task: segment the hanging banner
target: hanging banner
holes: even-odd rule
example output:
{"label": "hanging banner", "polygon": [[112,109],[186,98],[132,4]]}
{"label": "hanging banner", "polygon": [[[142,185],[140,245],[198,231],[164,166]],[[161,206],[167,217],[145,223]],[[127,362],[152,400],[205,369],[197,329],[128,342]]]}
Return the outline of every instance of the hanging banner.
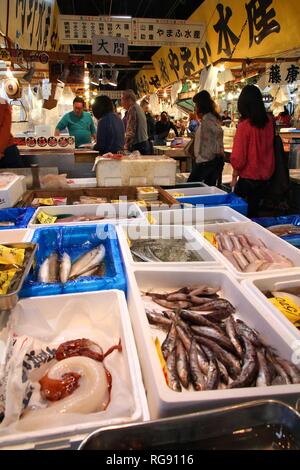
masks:
{"label": "hanging banner", "polygon": [[7,1],[3,1],[1,4],[1,8],[0,23],[0,33],[5,36],[6,36],[7,18],[8,11],[7,8]]}
{"label": "hanging banner", "polygon": [[300,31],[299,27],[300,5],[299,0],[290,0],[286,2],[279,0],[246,0],[242,2],[231,0],[216,2],[214,11],[210,0],[205,0],[189,19],[191,23],[199,22],[207,25],[206,35],[203,42],[196,47],[161,47],[152,58],[156,72],[164,85],[187,77],[219,59],[239,58],[243,59],[283,55],[289,50],[300,48]]}
{"label": "hanging banner", "polygon": [[139,96],[150,95],[148,94],[155,93],[162,85],[156,73],[155,69],[143,69],[135,76],[135,80],[138,93]]}
{"label": "hanging banner", "polygon": [[[59,12],[56,0],[9,0],[9,20],[8,37],[19,49],[40,50],[59,50],[58,33],[58,27],[57,20]],[[1,6],[1,15],[2,13],[2,4]]]}
{"label": "hanging banner", "polygon": [[112,99],[113,100],[121,100],[121,97],[124,90],[100,90],[98,93],[100,96],[105,95]]}
{"label": "hanging banner", "polygon": [[128,40],[123,38],[119,38],[110,36],[93,36],[92,45],[92,54],[94,55],[118,57],[128,57]]}
{"label": "hanging banner", "polygon": [[262,90],[268,86],[277,85],[292,85],[297,86],[297,81],[300,81],[300,66],[298,63],[290,62],[277,62],[273,63],[267,64],[266,69],[260,76],[257,84]]}
{"label": "hanging banner", "polygon": [[121,37],[127,39],[130,45],[161,46],[162,44],[171,45],[193,45],[198,44],[204,33],[205,28],[203,23],[189,23],[183,20],[170,20],[162,19],[114,17],[104,16],[99,17],[94,16],[59,15],[59,36],[62,44],[92,44],[93,35]]}

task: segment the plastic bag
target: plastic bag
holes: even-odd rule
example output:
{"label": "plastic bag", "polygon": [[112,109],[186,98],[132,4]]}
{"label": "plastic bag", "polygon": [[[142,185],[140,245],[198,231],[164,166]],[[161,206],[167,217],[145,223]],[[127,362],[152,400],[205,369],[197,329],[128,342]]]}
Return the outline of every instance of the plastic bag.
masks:
{"label": "plastic bag", "polygon": [[53,175],[51,174],[43,176],[40,176],[40,180],[41,188],[44,189],[50,190],[55,189],[64,189],[69,187],[68,185],[67,178],[67,174]]}
{"label": "plastic bag", "polygon": [[[94,423],[110,420],[129,421],[135,410],[135,393],[129,369],[123,330],[119,311],[116,306],[116,302],[111,302],[112,298],[105,293],[105,300],[79,297],[68,298],[61,302],[58,298],[50,300],[50,304],[46,305],[46,301],[42,302],[35,302],[31,299],[19,303],[12,314],[9,326],[1,338],[5,343],[4,360],[0,372],[0,416],[4,417],[0,427],[0,436],[6,437],[10,433],[22,431],[55,428],[72,424]],[[123,352],[115,351],[104,359],[104,363],[112,377],[112,385],[111,400],[107,410],[89,413],[60,413],[51,411],[51,406],[40,396],[40,387],[38,382],[56,362],[55,355],[57,348],[61,343],[80,338],[87,338],[96,343],[106,352],[113,345],[118,344],[120,338],[123,345]],[[36,427],[26,428],[25,419],[19,418],[26,409],[32,414],[31,406],[37,409],[49,408],[47,419],[35,420]],[[100,301],[103,309],[96,307]]]}

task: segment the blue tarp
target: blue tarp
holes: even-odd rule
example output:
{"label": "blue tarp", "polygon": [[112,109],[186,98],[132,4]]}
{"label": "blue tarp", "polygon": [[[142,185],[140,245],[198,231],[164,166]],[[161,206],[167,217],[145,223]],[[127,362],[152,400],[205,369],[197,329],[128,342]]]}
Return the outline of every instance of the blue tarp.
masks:
{"label": "blue tarp", "polygon": [[[113,225],[92,225],[94,226],[56,227],[42,228],[35,230],[31,243],[38,243],[38,248],[36,254],[36,265],[34,270],[28,276],[21,292],[21,297],[53,295],[81,292],[115,289],[126,291],[127,283],[115,228]],[[44,260],[55,251],[60,259],[65,251],[70,255],[72,262],[76,261],[79,257],[102,243],[105,247],[106,252],[105,259],[105,275],[102,277],[93,276],[81,278],[77,280],[69,281],[65,284],[58,283],[54,284],[50,284],[40,283],[37,281],[39,269]]]}
{"label": "blue tarp", "polygon": [[[277,225],[284,225],[289,224],[300,227],[300,215],[291,215],[275,217],[257,218],[252,219],[253,221],[266,228]],[[279,237],[287,241],[291,244],[297,247],[300,247],[300,235],[288,235]]]}
{"label": "blue tarp", "polygon": [[29,207],[27,208],[16,208],[0,209],[0,222],[7,221],[15,223],[15,226],[5,226],[7,225],[0,226],[0,230],[10,229],[14,229],[27,228],[28,224],[32,217],[36,209]]}
{"label": "blue tarp", "polygon": [[175,198],[182,204],[186,203],[196,205],[203,205],[209,207],[213,207],[222,205],[223,206],[228,206],[240,213],[247,216],[248,210],[248,204],[241,198],[232,193],[230,194],[220,194],[205,196],[207,195],[199,196],[188,196]]}

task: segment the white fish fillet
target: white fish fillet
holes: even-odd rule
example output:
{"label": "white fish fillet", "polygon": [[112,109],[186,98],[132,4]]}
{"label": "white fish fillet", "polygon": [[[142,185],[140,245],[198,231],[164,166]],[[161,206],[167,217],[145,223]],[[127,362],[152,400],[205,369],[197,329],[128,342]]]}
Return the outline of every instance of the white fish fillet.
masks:
{"label": "white fish fillet", "polygon": [[46,258],[40,267],[38,275],[38,282],[42,283],[46,283],[49,282],[49,267],[50,263],[49,262],[49,258]]}
{"label": "white fish fillet", "polygon": [[71,259],[69,255],[65,252],[63,255],[60,266],[60,279],[63,284],[67,282],[70,274],[71,268]]}
{"label": "white fish fillet", "polygon": [[52,379],[60,379],[66,373],[74,372],[80,374],[79,386],[71,395],[56,402],[50,402],[47,408],[32,410],[28,410],[18,424],[18,429],[25,431],[30,431],[45,426],[45,422],[54,415],[61,413],[80,413],[84,414],[102,411],[107,406],[109,399],[108,383],[103,363],[99,362],[87,357],[77,356],[68,358],[58,362],[49,369],[48,376]]}
{"label": "white fish fillet", "polygon": [[90,251],[78,259],[72,266],[70,274],[70,278],[78,276],[98,265],[102,262],[105,256],[105,249],[104,245],[101,245],[96,248]]}

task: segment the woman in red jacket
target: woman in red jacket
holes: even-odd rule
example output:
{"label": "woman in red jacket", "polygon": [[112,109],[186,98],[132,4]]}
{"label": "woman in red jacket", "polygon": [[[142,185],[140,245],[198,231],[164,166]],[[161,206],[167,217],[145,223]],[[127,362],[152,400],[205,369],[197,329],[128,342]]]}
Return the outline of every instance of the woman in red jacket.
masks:
{"label": "woman in red jacket", "polygon": [[234,140],[231,158],[231,163],[234,170],[232,182],[236,194],[247,200],[248,204],[248,215],[250,218],[258,215],[259,205],[266,191],[270,179],[274,171],[275,162],[274,155],[274,126],[273,119],[267,114],[259,88],[253,85],[246,85],[242,91],[238,100],[238,110],[240,114],[240,120]]}
{"label": "woman in red jacket", "polygon": [[11,132],[12,117],[11,116],[11,107],[4,99],[0,98],[0,168],[20,168],[25,166],[22,161],[17,147],[14,142]]}

